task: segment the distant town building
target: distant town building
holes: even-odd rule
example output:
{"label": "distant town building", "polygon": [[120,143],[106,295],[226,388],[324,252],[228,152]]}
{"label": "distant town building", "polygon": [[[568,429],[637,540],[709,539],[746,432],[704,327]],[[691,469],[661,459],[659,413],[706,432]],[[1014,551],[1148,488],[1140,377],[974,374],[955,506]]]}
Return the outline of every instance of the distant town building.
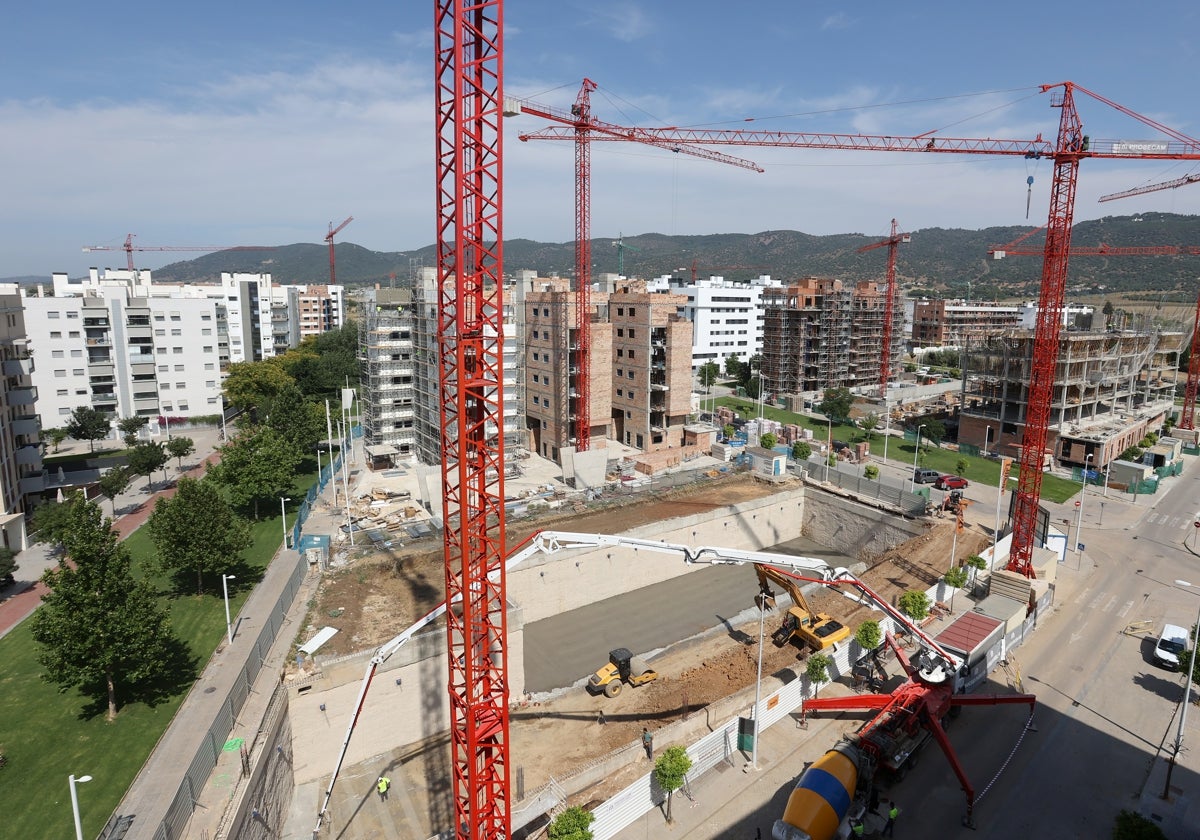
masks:
{"label": "distant town building", "polygon": [[34,362],[24,323],[23,301],[14,285],[0,289],[0,413],[0,545],[15,552],[25,549],[28,544],[24,518],[31,510],[31,501],[45,489],[45,482],[40,441],[40,419],[36,411],[37,391],[32,380]]}

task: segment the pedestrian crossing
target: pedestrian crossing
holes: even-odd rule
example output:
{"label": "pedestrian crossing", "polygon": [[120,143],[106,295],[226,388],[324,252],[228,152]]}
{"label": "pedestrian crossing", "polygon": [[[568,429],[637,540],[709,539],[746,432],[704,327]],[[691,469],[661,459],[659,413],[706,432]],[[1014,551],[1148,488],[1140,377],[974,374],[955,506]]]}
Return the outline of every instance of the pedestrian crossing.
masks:
{"label": "pedestrian crossing", "polygon": [[1173,529],[1191,529],[1195,527],[1194,523],[1200,520],[1200,512],[1191,517],[1185,516],[1173,516],[1151,512],[1142,520],[1147,524],[1157,525],[1164,528]]}
{"label": "pedestrian crossing", "polygon": [[1106,591],[1096,592],[1094,588],[1088,587],[1079,592],[1073,599],[1073,603],[1081,606],[1086,603],[1088,613],[1115,613],[1117,617],[1124,618],[1128,615],[1134,605],[1134,601],[1129,600],[1119,604],[1120,598],[1116,595],[1111,595]]}

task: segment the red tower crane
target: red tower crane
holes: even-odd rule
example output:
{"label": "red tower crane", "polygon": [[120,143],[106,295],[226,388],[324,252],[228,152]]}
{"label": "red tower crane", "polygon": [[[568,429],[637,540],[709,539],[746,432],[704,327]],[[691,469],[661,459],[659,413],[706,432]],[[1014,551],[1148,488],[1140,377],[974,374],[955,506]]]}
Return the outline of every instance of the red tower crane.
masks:
{"label": "red tower crane", "polygon": [[[592,80],[585,77],[569,113],[526,100],[510,99],[505,102],[506,116],[513,116],[524,113],[570,126],[570,138],[575,142],[575,228],[576,342],[567,350],[574,353],[575,385],[574,444],[577,451],[590,450],[590,368],[591,216],[591,164],[590,143],[594,140],[638,142],[709,160],[727,163],[761,172],[761,168],[751,162],[702,148],[691,142],[663,141],[646,134],[641,129],[620,126],[598,120],[591,115],[590,94],[598,88]],[[520,140],[541,139],[542,133],[520,134]]]}
{"label": "red tower crane", "polygon": [[[136,270],[133,253],[137,251],[178,252],[204,252],[225,251],[274,250],[276,246],[145,246],[133,244],[134,234],[129,233],[120,249],[125,251],[127,256],[127,269],[132,272]],[[92,246],[83,246],[82,251],[86,253],[96,251],[108,251],[117,250],[116,246],[94,245]]]}
{"label": "red tower crane", "polygon": [[888,246],[888,261],[887,265],[885,315],[880,363],[880,396],[886,400],[888,382],[891,370],[891,347],[893,320],[897,295],[896,270],[898,245],[911,242],[911,235],[899,232],[896,219],[891,220],[891,234],[887,239],[861,247],[857,252],[862,253],[884,246]]}
{"label": "red tower crane", "polygon": [[349,223],[353,221],[353,216],[349,216],[335,228],[332,222],[329,223],[329,229],[323,240],[328,244],[330,273],[330,285],[336,285],[335,256],[334,236],[346,227]]}
{"label": "red tower crane", "polygon": [[[1180,255],[1195,256],[1200,255],[1200,246],[1112,246],[1102,243],[1097,246],[1071,246],[1070,257],[1083,256],[1163,256]],[[988,247],[987,253],[995,260],[1003,259],[1009,256],[1040,256],[1044,254],[1044,246],[1020,248],[1020,244],[1047,228],[1043,225],[1023,234],[1008,244]]]}
{"label": "red tower crane", "polygon": [[1184,398],[1179,427],[1188,430],[1195,430],[1195,411],[1198,387],[1200,383],[1200,296],[1198,296],[1196,312],[1189,354],[1189,365]]}
{"label": "red tower crane", "polygon": [[[1027,412],[1008,569],[1033,577],[1032,560],[1042,477],[1042,457],[1048,431],[1053,383],[1066,282],[1072,223],[1079,165],[1086,158],[1122,160],[1200,160],[1200,142],[1070,81],[1039,86],[1042,93],[1051,93],[1050,105],[1060,110],[1058,134],[1054,143],[1039,136],[1032,140],[943,137],[932,132],[910,136],[666,128],[639,130],[666,143],[692,142],[713,145],[792,147],[895,152],[1003,155],[1052,160],[1054,166],[1030,380],[1027,395]],[[1119,140],[1094,140],[1086,135],[1074,102],[1078,91],[1167,136],[1169,140],[1142,144]],[[570,139],[559,129],[548,129],[538,135],[548,139]]]}

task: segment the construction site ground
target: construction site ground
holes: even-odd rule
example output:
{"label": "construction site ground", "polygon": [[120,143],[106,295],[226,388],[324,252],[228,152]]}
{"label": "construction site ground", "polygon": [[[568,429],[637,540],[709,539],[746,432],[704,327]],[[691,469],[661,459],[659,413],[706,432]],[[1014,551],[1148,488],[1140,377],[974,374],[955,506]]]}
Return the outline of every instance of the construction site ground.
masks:
{"label": "construction site ground", "polygon": [[[609,699],[576,687],[541,698],[514,698],[510,734],[513,768],[520,768],[522,787],[528,793],[552,778],[562,780],[598,757],[637,742],[643,725],[653,730],[687,715],[703,714],[708,704],[754,685],[757,669],[757,620],[737,626],[723,627],[662,652],[652,663],[660,675],[658,681]],[[445,584],[440,545],[436,549],[399,558],[366,555],[328,578],[308,617],[310,630],[334,613],[342,630],[322,652],[345,653],[366,649],[386,641],[439,602]],[[508,529],[510,548],[534,530],[555,527],[573,531],[614,533],[651,522],[702,511],[769,494],[774,488],[747,477],[734,477],[651,500],[641,498],[626,506],[514,524]],[[948,567],[955,538],[953,519],[938,520],[930,530],[874,560],[861,578],[892,604],[905,590],[930,588]],[[786,671],[802,672],[804,654],[795,646],[774,647],[768,637],[780,620],[778,611],[769,614],[763,664],[764,677]],[[815,592],[810,604],[853,627],[870,616],[869,611],[832,592]],[[573,804],[602,801],[646,771],[645,762],[631,761],[622,772],[609,775],[604,782],[580,793]],[[419,764],[426,757],[444,767],[444,760],[433,757],[448,750],[445,736],[392,752],[394,762]],[[968,518],[967,527],[957,535],[956,557],[977,553],[989,544],[990,532]],[[420,773],[432,798],[447,788]],[[342,837],[362,836],[353,825]],[[444,826],[425,825],[426,837]],[[430,801],[428,812],[436,815],[441,809]],[[369,778],[374,770],[363,767],[361,774]],[[606,723],[598,725],[602,710]]]}

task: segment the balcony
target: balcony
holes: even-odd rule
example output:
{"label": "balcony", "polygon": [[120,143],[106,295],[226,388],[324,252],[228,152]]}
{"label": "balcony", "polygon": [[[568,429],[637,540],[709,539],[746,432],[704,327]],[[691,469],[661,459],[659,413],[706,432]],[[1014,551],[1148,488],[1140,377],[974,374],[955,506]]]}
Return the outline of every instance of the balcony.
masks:
{"label": "balcony", "polygon": [[109,319],[106,317],[84,317],[82,322],[85,329],[92,328],[102,328],[107,329],[110,325]]}
{"label": "balcony", "polygon": [[37,400],[37,389],[31,386],[12,389],[7,393],[7,401],[10,406],[31,406],[35,404]]}
{"label": "balcony", "polygon": [[110,338],[107,336],[101,336],[97,337],[86,337],[86,345],[89,347],[111,347],[112,343]]}
{"label": "balcony", "polygon": [[41,424],[39,415],[32,415],[20,418],[12,422],[12,430],[14,435],[35,438],[40,434]]}
{"label": "balcony", "polygon": [[20,466],[41,466],[42,459],[40,446],[34,445],[20,447],[16,450],[15,457],[16,463]]}
{"label": "balcony", "polygon": [[28,376],[32,374],[34,369],[34,365],[32,357],[22,359],[11,359],[3,361],[3,374],[6,376]]}
{"label": "balcony", "polygon": [[31,472],[20,477],[18,485],[19,492],[23,496],[33,495],[42,493],[46,488],[46,480],[47,476],[45,470],[40,470],[35,472]]}

